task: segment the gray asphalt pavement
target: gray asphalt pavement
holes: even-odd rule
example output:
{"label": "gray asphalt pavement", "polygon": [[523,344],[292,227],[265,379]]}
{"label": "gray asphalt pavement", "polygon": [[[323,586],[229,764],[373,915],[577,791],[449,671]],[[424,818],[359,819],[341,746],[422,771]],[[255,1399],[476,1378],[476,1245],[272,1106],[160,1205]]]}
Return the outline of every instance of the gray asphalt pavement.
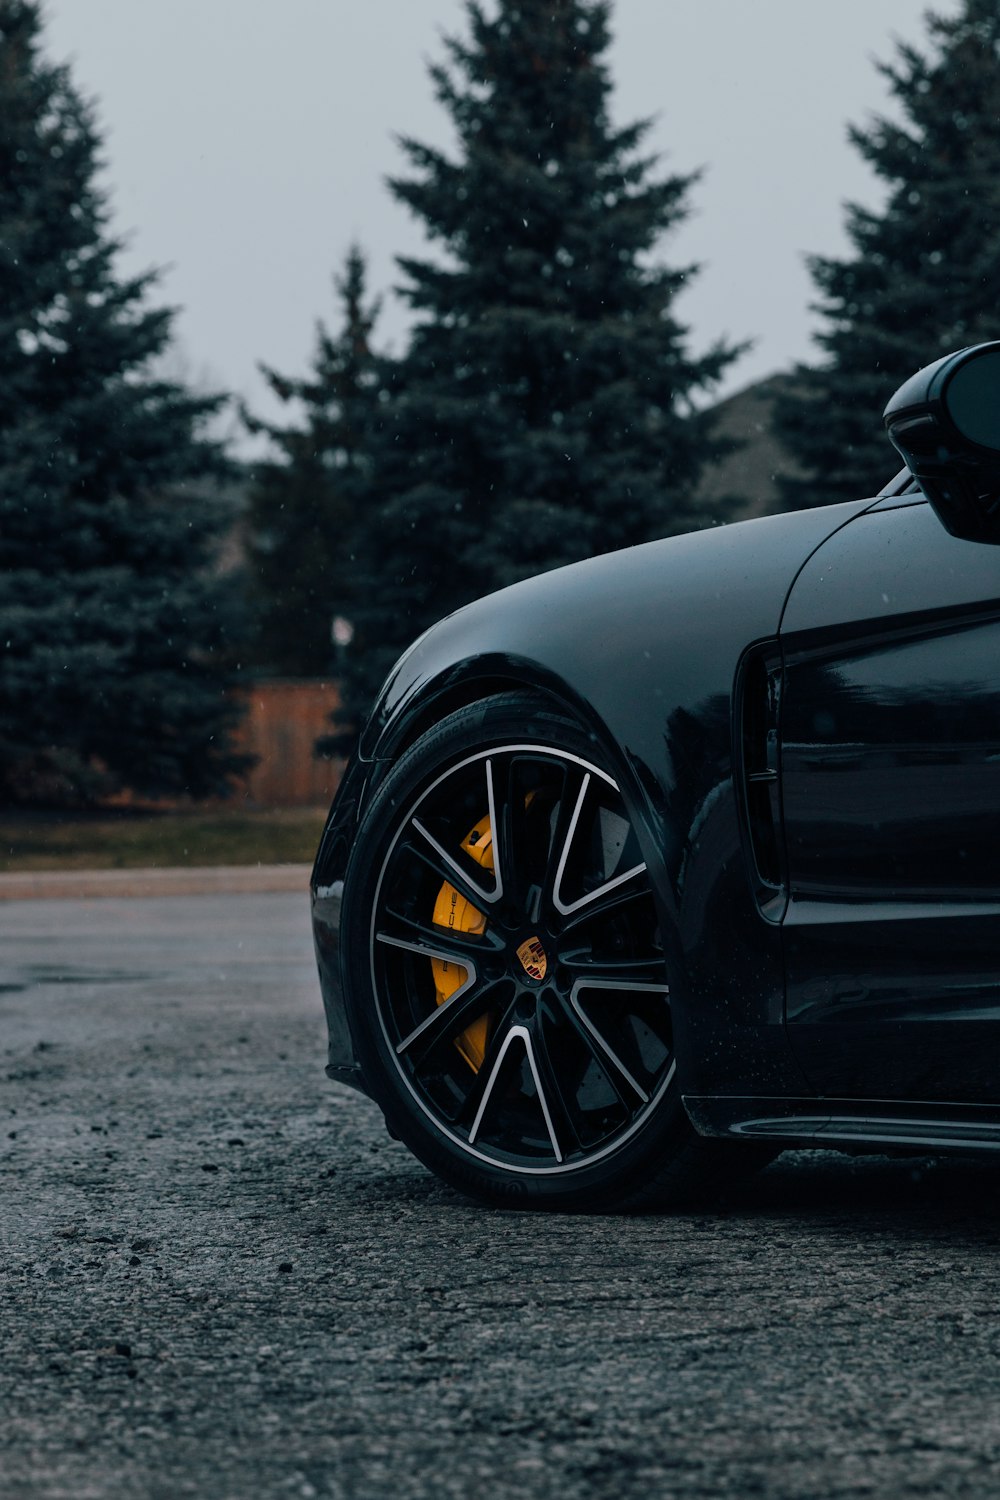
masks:
{"label": "gray asphalt pavement", "polygon": [[453,1195],[386,1136],[374,1107],[323,1078],[323,1034],[304,894],[239,894],[124,900],[6,902],[0,911],[0,1491],[2,1498],[352,1497],[989,1496],[1000,1490],[1000,1176],[984,1165],[785,1156],[716,1213],[624,1219],[544,1217],[484,1210]]}

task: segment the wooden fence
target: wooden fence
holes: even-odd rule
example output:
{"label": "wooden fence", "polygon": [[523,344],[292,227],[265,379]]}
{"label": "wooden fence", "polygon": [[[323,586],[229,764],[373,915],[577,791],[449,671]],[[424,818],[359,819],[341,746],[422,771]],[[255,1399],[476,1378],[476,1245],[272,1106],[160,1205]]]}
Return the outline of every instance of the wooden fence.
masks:
{"label": "wooden fence", "polygon": [[334,731],[329,715],[340,704],[337,683],[310,679],[263,679],[238,692],[247,708],[235,740],[238,750],[258,757],[255,765],[239,784],[239,791],[250,801],[266,808],[328,805],[339,783],[344,761],[315,757],[315,740]]}

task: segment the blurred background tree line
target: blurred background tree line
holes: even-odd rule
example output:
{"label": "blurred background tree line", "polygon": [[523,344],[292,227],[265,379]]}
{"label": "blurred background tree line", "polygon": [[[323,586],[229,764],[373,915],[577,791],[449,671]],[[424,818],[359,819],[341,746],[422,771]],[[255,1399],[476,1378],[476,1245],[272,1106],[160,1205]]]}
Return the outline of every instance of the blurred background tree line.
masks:
{"label": "blurred background tree line", "polygon": [[345,745],[396,655],[434,620],[491,589],[581,557],[761,511],[795,508],[872,494],[893,469],[879,417],[886,398],[909,373],[947,349],[995,336],[996,256],[1000,218],[1000,0],[966,0],[951,20],[928,15],[926,52],[906,43],[883,69],[896,111],[851,133],[885,187],[882,209],[848,205],[849,256],[810,259],[822,322],[819,360],[713,405],[712,391],[741,348],[729,343],[696,352],[673,304],[696,267],[667,265],[660,248],[689,210],[697,177],[667,174],[642,149],[649,122],[614,125],[610,111],[609,0],[467,0],[465,35],[448,39],[430,80],[455,132],[451,156],[403,137],[408,172],[387,186],[421,220],[431,253],[398,261],[413,324],[402,352],[379,350],[363,251],[354,245],[335,277],[335,324],[318,323],[311,367],[299,376],[263,371],[289,418],[284,426],[241,413],[269,455],[246,470],[213,434],[225,398],[166,376],[173,310],[155,304],[156,276],[118,277],[94,114],[63,69],[45,60],[38,0],[0,0],[0,803],[88,802],[125,787],[149,796],[222,794],[242,765],[232,746],[236,683],[253,671],[341,678],[342,707],[328,743]]}

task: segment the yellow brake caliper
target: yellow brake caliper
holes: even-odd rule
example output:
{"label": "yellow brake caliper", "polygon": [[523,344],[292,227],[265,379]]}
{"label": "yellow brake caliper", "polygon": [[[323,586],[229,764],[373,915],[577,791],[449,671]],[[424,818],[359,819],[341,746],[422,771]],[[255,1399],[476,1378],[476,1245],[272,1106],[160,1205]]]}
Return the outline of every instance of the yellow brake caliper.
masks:
{"label": "yellow brake caliper", "polygon": [[[484,931],[487,918],[446,881],[441,887],[435,902],[432,920],[435,925],[458,932],[479,935]],[[456,1047],[474,1071],[478,1072],[485,1055],[490,1017],[484,1015],[472,1023],[456,1040]],[[483,869],[493,872],[494,866],[491,823],[488,814],[468,834],[460,847]],[[441,1006],[467,979],[468,971],[459,964],[445,959],[435,958],[431,960],[436,991],[436,1003]]]}

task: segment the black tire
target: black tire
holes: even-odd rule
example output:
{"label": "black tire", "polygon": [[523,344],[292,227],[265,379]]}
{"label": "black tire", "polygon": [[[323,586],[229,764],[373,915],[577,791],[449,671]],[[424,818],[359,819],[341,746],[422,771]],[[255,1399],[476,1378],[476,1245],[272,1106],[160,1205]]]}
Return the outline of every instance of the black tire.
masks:
{"label": "black tire", "polygon": [[420,738],[391,769],[364,818],[345,882],[342,934],[351,1026],[364,1076],[392,1131],[431,1169],[463,1192],[497,1203],[586,1210],[639,1209],[688,1195],[713,1179],[726,1150],[696,1137],[679,1100],[664,962],[648,875],[616,784],[594,739],[566,716],[524,694],[508,694],[463,707]]}

